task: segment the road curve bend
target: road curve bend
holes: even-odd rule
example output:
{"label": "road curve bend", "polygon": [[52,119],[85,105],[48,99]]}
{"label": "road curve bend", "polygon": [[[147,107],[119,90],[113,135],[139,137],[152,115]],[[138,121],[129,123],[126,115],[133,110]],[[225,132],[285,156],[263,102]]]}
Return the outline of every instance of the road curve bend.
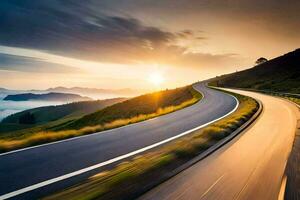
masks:
{"label": "road curve bend", "polygon": [[180,136],[180,135],[189,133],[193,129],[201,127],[234,111],[238,104],[235,98],[227,94],[207,88],[204,83],[198,83],[193,85],[195,89],[202,92],[204,96],[202,100],[191,106],[178,111],[142,122],[98,133],[41,146],[8,153],[0,155],[0,199],[35,199],[41,196],[66,187],[94,174],[98,173],[102,170],[109,168],[121,161],[131,156],[149,149],[149,148]]}
{"label": "road curve bend", "polygon": [[279,193],[285,168],[292,145],[296,128],[296,123],[300,116],[299,109],[293,104],[285,100],[257,93],[237,90],[229,90],[231,91],[256,98],[262,102],[264,109],[262,113],[255,123],[253,124],[240,135],[205,159],[201,161],[174,177],[150,191],[140,198],[140,200],[160,199],[161,200],[183,200],[187,199],[192,200],[265,200],[277,200]]}

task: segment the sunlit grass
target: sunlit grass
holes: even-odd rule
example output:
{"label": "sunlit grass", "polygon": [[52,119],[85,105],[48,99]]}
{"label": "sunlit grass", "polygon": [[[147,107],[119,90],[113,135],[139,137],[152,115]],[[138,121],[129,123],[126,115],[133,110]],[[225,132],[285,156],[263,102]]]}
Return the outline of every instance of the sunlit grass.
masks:
{"label": "sunlit grass", "polygon": [[230,134],[250,118],[258,109],[258,104],[254,99],[239,95],[234,95],[239,99],[240,103],[237,111],[225,118],[192,134],[179,139],[151,152],[134,157],[132,160],[121,163],[113,169],[91,177],[82,183],[48,197],[45,199],[63,199],[78,200],[101,199],[134,199],[139,195],[152,186],[157,184],[163,179],[164,175],[169,173],[215,144]]}
{"label": "sunlit grass", "polygon": [[284,97],[291,101],[299,105],[300,105],[300,98],[290,97]]}
{"label": "sunlit grass", "polygon": [[9,136],[5,138],[0,139],[0,152],[3,152],[15,149],[36,145],[42,144],[46,143],[60,140],[74,137],[93,133],[119,127],[126,125],[135,123],[139,122],[156,117],[167,114],[186,107],[191,105],[199,101],[202,97],[200,94],[192,89],[190,90],[192,98],[177,105],[160,108],[157,109],[156,112],[148,114],[140,114],[136,116],[129,118],[123,119],[119,119],[106,123],[100,125],[90,126],[83,127],[78,130],[72,129],[73,130],[50,131],[40,131],[35,133],[13,137]]}

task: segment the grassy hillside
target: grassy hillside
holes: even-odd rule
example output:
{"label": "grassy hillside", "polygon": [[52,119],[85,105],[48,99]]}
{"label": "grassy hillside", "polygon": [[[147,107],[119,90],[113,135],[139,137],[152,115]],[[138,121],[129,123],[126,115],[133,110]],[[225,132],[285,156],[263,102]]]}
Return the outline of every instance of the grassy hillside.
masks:
{"label": "grassy hillside", "polygon": [[212,124],[194,132],[193,134],[187,135],[149,152],[137,156],[116,166],[112,169],[105,171],[88,178],[80,183],[45,198],[45,200],[54,200],[58,199],[71,200],[101,200],[122,199],[124,200],[135,199],[148,190],[161,183],[173,174],[185,164],[217,143],[231,134],[252,117],[258,111],[258,105],[256,101],[249,97],[231,93],[237,97],[240,103],[238,109],[230,115]]}
{"label": "grassy hillside", "polygon": [[125,98],[116,98],[112,99],[91,101],[78,102],[60,105],[54,106],[48,106],[31,109],[27,110],[11,115],[6,118],[2,120],[2,122],[7,123],[19,123],[21,117],[26,113],[28,113],[33,114],[36,120],[36,124],[45,123],[51,121],[52,121],[66,117],[74,116],[74,117],[92,113],[103,108],[125,100]]}
{"label": "grassy hillside", "polygon": [[5,133],[0,134],[0,152],[3,152],[11,150],[50,142],[101,131],[122,126],[141,121],[169,113],[193,104],[202,98],[201,94],[194,90],[191,86],[157,92],[140,96],[106,107],[99,111],[86,115],[79,119],[63,120],[60,119],[53,122],[49,122],[43,125],[25,129],[23,130]]}
{"label": "grassy hillside", "polygon": [[17,113],[11,115],[2,120],[0,124],[0,133],[10,132],[13,131],[31,128],[38,126],[47,124],[47,127],[53,124],[59,124],[65,121],[68,121],[76,119],[88,114],[92,113],[103,108],[120,102],[126,100],[125,98],[116,98],[112,99],[92,101],[85,101],[53,106],[37,107],[39,108],[30,109]]}
{"label": "grassy hillside", "polygon": [[264,90],[281,92],[300,93],[300,49],[299,49],[276,58],[268,61],[264,63],[243,71],[221,76],[213,80],[214,86],[229,87],[233,87],[248,88],[260,90]]}
{"label": "grassy hillside", "polygon": [[145,115],[157,112],[161,108],[172,106],[177,106],[184,102],[193,98],[192,87],[184,87],[171,90],[167,90],[153,93],[144,95],[134,98],[128,100],[105,108],[97,112],[85,116],[80,119],[76,120],[69,124],[63,127],[63,129],[79,129],[88,126],[102,125],[108,123],[112,122],[118,119],[126,119],[138,116],[139,115]]}

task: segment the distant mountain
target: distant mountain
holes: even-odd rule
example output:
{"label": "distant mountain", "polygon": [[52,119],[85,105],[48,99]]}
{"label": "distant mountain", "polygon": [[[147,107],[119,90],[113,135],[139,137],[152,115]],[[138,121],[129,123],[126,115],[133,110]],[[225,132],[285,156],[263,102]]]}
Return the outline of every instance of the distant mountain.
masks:
{"label": "distant mountain", "polygon": [[[56,120],[60,120],[68,118],[72,118],[73,119],[99,110],[103,108],[126,100],[126,98],[116,98],[112,99],[92,101],[88,101],[78,102],[60,105],[54,106],[49,106],[41,107],[30,109],[20,112],[13,114],[3,119],[3,123],[17,124],[24,123],[24,118],[30,118],[35,120],[30,124],[43,124],[48,122],[52,122]],[[30,115],[32,117],[27,117]]]}
{"label": "distant mountain", "polygon": [[46,101],[54,101],[65,102],[69,102],[86,101],[91,100],[91,98],[85,97],[79,96],[81,95],[66,93],[55,93],[51,92],[53,93],[42,94],[38,94],[28,93],[11,95],[7,95],[3,100],[8,101],[8,100],[13,101],[27,101],[31,100]]}
{"label": "distant mountain", "polygon": [[0,99],[2,99],[8,95],[12,94],[16,94],[25,93],[28,91],[15,90],[11,90],[4,88],[0,88]]}
{"label": "distant mountain", "polygon": [[69,88],[65,87],[56,87],[54,88],[50,88],[45,91],[50,92],[56,92],[69,93],[73,93],[92,97],[96,99],[110,98],[115,97],[131,97],[139,95],[146,92],[145,90],[136,90],[127,88],[121,89],[100,89],[94,88],[74,87]]}
{"label": "distant mountain", "polygon": [[4,88],[0,88],[0,98],[2,98],[8,95],[15,94],[29,93],[38,94],[44,94],[52,92],[53,93],[68,93],[75,94],[83,96],[87,96],[94,99],[105,99],[121,97],[132,97],[140,95],[147,92],[146,90],[138,90],[126,88],[124,89],[100,89],[94,88],[74,87],[70,88],[64,87],[54,87],[56,88],[51,88],[44,90],[12,90]]}
{"label": "distant mountain", "polygon": [[294,51],[268,61],[246,70],[230,74],[225,75],[212,79],[213,84],[222,87],[235,87],[262,90],[275,91],[279,92],[300,93],[300,48]]}
{"label": "distant mountain", "polygon": [[79,92],[96,93],[110,93],[127,94],[134,94],[138,92],[138,90],[128,89],[130,88],[118,89],[102,89],[92,88],[74,87],[69,88],[65,87],[57,87],[53,88],[50,88],[45,91],[59,91],[66,92],[70,91],[75,92]]}
{"label": "distant mountain", "polygon": [[0,88],[0,92],[6,92],[10,90],[4,88]]}

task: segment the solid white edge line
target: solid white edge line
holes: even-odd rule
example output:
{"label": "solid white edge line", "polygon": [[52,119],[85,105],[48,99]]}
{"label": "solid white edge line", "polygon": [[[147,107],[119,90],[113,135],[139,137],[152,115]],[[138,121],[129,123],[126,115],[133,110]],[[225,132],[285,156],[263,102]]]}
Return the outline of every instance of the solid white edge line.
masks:
{"label": "solid white edge line", "polygon": [[199,126],[184,132],[178,135],[172,137],[151,145],[145,147],[134,151],[114,158],[97,164],[83,169],[66,174],[61,176],[44,181],[24,188],[5,194],[1,196],[0,195],[0,199],[4,200],[24,193],[37,189],[56,182],[67,179],[80,174],[90,171],[121,160],[132,156],[146,151],[166,143],[186,135],[191,133],[206,126],[226,117],[234,112],[235,112],[239,105],[239,100],[238,102],[237,98],[232,95],[228,94],[229,95],[235,99],[236,103],[236,104],[235,108],[226,114],[221,117],[218,118]]}
{"label": "solid white edge line", "polygon": [[[41,147],[65,142],[75,140],[82,138],[105,133],[126,127],[129,127],[138,124],[142,123],[146,123],[148,121],[153,120],[159,117],[163,117],[164,115],[160,116],[158,116],[144,121],[138,122],[115,128],[98,132],[90,134],[84,135],[79,136],[71,138],[61,140],[47,143],[24,148],[18,149],[3,153],[0,153],[0,156],[4,156],[6,155],[15,153],[23,151],[32,149]],[[200,91],[197,90],[197,92],[198,92],[202,95],[202,99],[204,98],[204,94]],[[199,102],[199,101],[194,104],[192,105],[194,105]],[[172,114],[173,112],[171,113],[166,113],[168,114]],[[201,99],[200,100],[201,102]]]}

